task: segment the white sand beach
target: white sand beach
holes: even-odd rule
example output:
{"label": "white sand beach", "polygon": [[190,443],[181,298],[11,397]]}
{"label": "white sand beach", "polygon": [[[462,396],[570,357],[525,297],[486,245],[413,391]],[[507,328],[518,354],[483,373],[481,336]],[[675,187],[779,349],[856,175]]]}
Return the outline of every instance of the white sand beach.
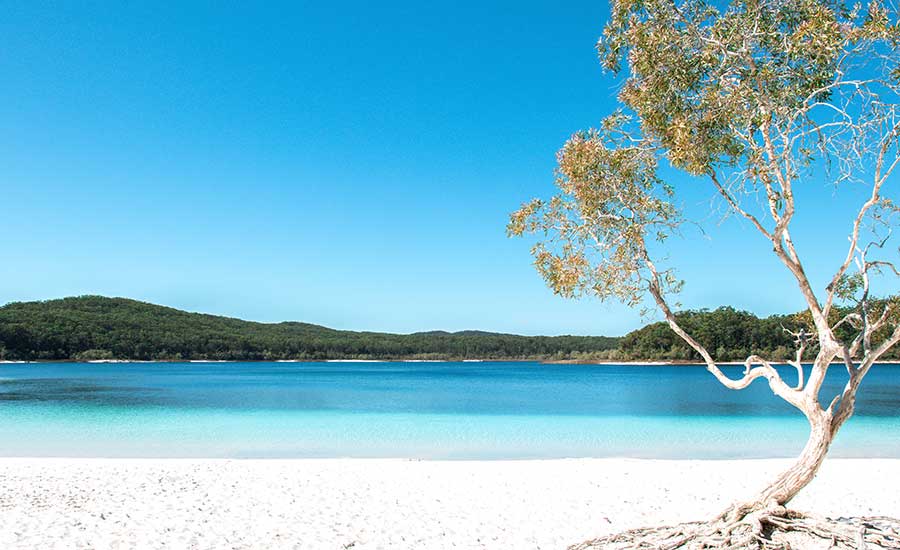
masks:
{"label": "white sand beach", "polygon": [[[715,461],[604,459],[501,461],[422,461],[370,459],[218,460],[163,459],[0,459],[0,549],[96,548],[239,549],[279,548],[327,549],[560,549],[587,538],[636,526],[705,518],[735,499],[748,496],[790,461],[781,460]],[[900,515],[900,459],[835,459],[826,462],[817,480],[792,504],[795,508],[832,516],[869,515]]]}

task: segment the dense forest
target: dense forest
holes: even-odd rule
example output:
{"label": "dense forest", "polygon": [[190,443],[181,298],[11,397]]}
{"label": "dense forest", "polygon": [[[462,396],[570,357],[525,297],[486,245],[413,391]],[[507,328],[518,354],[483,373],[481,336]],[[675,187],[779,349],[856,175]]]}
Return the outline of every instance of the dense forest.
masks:
{"label": "dense forest", "polygon": [[[773,360],[783,360],[794,357],[793,339],[784,329],[799,329],[797,315],[775,315],[761,319],[750,313],[729,307],[723,307],[710,311],[689,310],[676,314],[679,324],[707,348],[717,361],[742,361],[754,353]],[[665,322],[657,322],[631,332],[622,339],[618,351],[618,357],[623,359],[636,358],[663,360],[699,360],[700,356],[673,332]]]}
{"label": "dense forest", "polygon": [[79,360],[114,359],[165,360],[400,359],[575,359],[593,356],[618,346],[618,338],[574,336],[531,337],[475,331],[450,333],[437,331],[404,335],[336,330],[312,324],[291,322],[269,324],[188,312],[127,299],[86,296],[49,301],[10,303],[0,308],[0,360]]}
{"label": "dense forest", "polygon": [[[81,360],[124,359],[147,360],[206,360],[446,359],[614,361],[643,360],[695,361],[700,358],[662,322],[653,323],[620,337],[558,336],[522,336],[476,331],[450,333],[440,331],[406,334],[343,331],[300,322],[262,323],[189,312],[128,299],[87,296],[48,301],[10,303],[0,308],[0,360]],[[785,327],[795,330],[803,324],[803,314],[777,315],[763,318],[729,307],[714,310],[686,311],[676,314],[681,325],[706,346],[719,361],[741,361],[753,352],[776,361],[793,355],[793,342]]]}
{"label": "dense forest", "polygon": [[[743,361],[753,353],[773,361],[782,361],[795,358],[795,347],[794,338],[786,329],[795,332],[804,329],[809,333],[813,329],[809,312],[803,312],[759,318],[753,314],[730,307],[721,307],[714,310],[688,310],[676,314],[679,325],[706,347],[717,361]],[[622,338],[617,349],[601,352],[601,356],[611,360],[640,360],[699,361],[701,357],[673,332],[665,322],[657,322],[631,332]],[[849,324],[835,329],[835,333],[842,341],[851,341],[857,332]],[[832,312],[832,322],[835,323],[849,311],[836,307]],[[818,350],[814,344],[807,347],[803,360],[812,360]],[[900,359],[900,350],[895,349],[882,356],[886,360]],[[879,341],[888,335],[888,327],[874,334],[873,342]]]}

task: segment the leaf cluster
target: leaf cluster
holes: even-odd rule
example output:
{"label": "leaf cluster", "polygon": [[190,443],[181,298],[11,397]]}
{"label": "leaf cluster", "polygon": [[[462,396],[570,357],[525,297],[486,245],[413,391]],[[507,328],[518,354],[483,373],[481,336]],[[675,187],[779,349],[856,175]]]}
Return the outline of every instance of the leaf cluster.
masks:
{"label": "leaf cluster", "polygon": [[615,298],[631,305],[638,304],[646,287],[646,249],[648,241],[662,242],[681,224],[680,213],[671,202],[673,189],[657,176],[657,157],[653,148],[629,138],[627,130],[630,119],[617,114],[606,120],[601,128],[575,133],[559,152],[556,182],[559,193],[547,202],[537,199],[523,205],[511,215],[507,230],[510,235],[538,234],[540,238],[532,250],[537,270],[554,292],[565,297],[590,295],[603,299]]}

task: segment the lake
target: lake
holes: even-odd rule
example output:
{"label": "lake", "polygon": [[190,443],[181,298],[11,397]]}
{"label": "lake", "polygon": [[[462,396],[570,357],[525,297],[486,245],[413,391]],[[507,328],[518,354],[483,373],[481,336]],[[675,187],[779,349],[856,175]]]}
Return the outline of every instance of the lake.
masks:
{"label": "lake", "polygon": [[[726,390],[701,366],[557,365],[518,362],[450,363],[381,362],[377,363],[251,363],[0,364],[0,456],[137,457],[398,457],[458,459],[592,457],[687,458],[784,457],[797,455],[806,439],[806,423],[802,415],[773,395],[763,380],[740,392]],[[879,365],[867,376],[858,399],[857,412],[838,436],[832,456],[859,457],[900,457],[900,365]],[[843,385],[844,368],[833,366],[822,395],[832,395]],[[743,367],[724,367],[727,374],[738,378]],[[797,375],[788,367],[783,376],[791,384]]]}

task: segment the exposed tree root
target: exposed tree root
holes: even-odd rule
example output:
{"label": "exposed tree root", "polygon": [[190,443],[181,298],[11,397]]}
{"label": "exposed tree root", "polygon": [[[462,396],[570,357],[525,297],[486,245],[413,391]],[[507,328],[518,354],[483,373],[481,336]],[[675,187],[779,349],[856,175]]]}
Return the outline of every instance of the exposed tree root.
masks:
{"label": "exposed tree root", "polygon": [[572,545],[569,550],[605,549],[614,550],[637,549],[645,550],[706,549],[737,550],[751,549],[766,550],[800,550],[815,549],[868,550],[883,549],[900,550],[900,520],[884,517],[844,518],[831,519],[805,515],[776,505],[761,510],[746,507],[737,507],[708,522],[694,522],[671,526],[636,529]]}

